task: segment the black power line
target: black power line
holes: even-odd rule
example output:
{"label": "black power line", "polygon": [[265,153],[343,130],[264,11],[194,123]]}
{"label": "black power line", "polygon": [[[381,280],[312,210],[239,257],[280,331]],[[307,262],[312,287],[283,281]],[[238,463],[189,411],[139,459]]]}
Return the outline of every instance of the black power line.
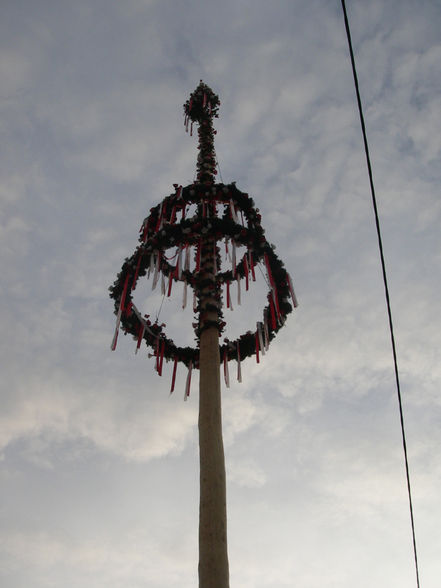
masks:
{"label": "black power line", "polygon": [[411,524],[417,587],[420,588],[416,540],[411,489],[407,449],[401,393],[394,333],[390,300],[382,241],[373,177],[369,151],[366,131],[357,75],[350,31],[348,18],[345,4],[345,0],[341,0],[352,68],[363,138],[373,206],[375,218],[381,262],[385,294],[386,299],[392,348],[400,417],[402,437],[406,474]]}

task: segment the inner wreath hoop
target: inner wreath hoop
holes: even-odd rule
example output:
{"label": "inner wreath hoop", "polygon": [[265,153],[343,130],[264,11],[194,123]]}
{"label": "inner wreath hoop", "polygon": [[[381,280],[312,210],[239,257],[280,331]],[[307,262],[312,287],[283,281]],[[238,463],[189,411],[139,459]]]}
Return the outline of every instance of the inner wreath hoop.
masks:
{"label": "inner wreath hoop", "polygon": [[[185,187],[174,185],[176,191],[150,210],[150,214],[144,219],[140,231],[139,244],[131,257],[126,258],[114,284],[109,288],[110,296],[114,300],[117,323],[111,349],[115,349],[120,326],[137,341],[136,351],[144,340],[156,358],[156,369],[161,376],[163,359],[184,363],[188,367],[199,368],[199,346],[200,324],[195,325],[197,347],[180,347],[166,335],[165,324],[149,320],[149,315],[142,315],[133,302],[132,294],[140,277],[153,274],[153,280],[157,281],[161,273],[169,280],[166,289],[169,296],[174,282],[182,282],[192,288],[200,303],[205,285],[201,280],[198,263],[206,234],[214,235],[213,260],[215,279],[215,291],[210,293],[210,298],[215,300],[220,320],[207,326],[215,326],[221,335],[225,325],[222,319],[222,284],[226,287],[227,308],[230,303],[230,284],[236,281],[239,289],[243,279],[247,291],[250,283],[255,280],[255,267],[259,262],[265,266],[268,286],[267,304],[262,313],[262,320],[234,341],[226,339],[219,345],[220,355],[224,362],[234,359],[239,361],[254,355],[259,362],[259,351],[264,354],[275,335],[284,324],[287,316],[297,304],[291,279],[282,262],[275,253],[275,248],[265,238],[260,215],[251,197],[238,189],[234,183],[227,185],[220,183],[210,185],[192,184]],[[222,272],[218,243],[223,240],[232,246],[232,268]],[[191,248],[195,248],[195,269],[191,271],[188,262]],[[165,251],[176,246],[175,265],[165,255]],[[240,260],[236,260],[235,246],[244,246],[246,251]],[[188,205],[196,205],[196,214],[190,218],[186,217]]]}

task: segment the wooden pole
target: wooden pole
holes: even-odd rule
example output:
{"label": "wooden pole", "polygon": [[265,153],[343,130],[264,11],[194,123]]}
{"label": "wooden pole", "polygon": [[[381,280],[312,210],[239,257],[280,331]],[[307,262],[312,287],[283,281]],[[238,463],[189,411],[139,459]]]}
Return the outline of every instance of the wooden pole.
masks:
{"label": "wooden pole", "polygon": [[[199,406],[200,492],[199,527],[199,588],[229,588],[229,570],[227,546],[226,484],[225,463],[222,432],[219,338],[220,302],[215,295],[220,291],[215,275],[217,264],[217,249],[215,236],[209,234],[200,239],[200,271],[197,279],[201,286],[199,293],[199,312],[200,346],[199,367],[200,371]],[[201,82],[191,97],[185,108],[186,114],[192,122],[198,122],[199,150],[197,166],[197,183],[207,186],[207,193],[211,192],[215,176],[215,160],[213,119],[219,100],[209,87]],[[200,204],[200,211],[210,216],[215,215],[215,206],[208,197],[206,202]]]}
{"label": "wooden pole", "polygon": [[199,532],[199,588],[229,588],[229,568],[227,550],[226,482],[224,452],[222,434],[219,339],[218,328],[212,327],[202,331],[200,342],[200,366],[199,411],[200,485]]}

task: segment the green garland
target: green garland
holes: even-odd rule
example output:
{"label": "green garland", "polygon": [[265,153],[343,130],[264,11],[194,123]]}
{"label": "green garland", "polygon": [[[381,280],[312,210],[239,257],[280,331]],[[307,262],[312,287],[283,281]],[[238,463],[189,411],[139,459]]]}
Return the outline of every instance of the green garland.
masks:
{"label": "green garland", "polygon": [[[208,285],[202,281],[197,271],[179,269],[165,258],[164,252],[171,247],[198,246],[204,235],[211,234],[219,241],[228,236],[236,245],[244,245],[252,255],[252,262],[246,253],[237,263],[234,274],[232,270],[216,273],[215,292],[208,293],[210,298],[216,300],[213,308],[219,312],[219,321],[205,324],[205,328],[215,326],[221,334],[225,324],[222,320],[221,303],[221,284],[248,277],[249,273],[254,271],[254,264],[265,262],[271,283],[267,298],[268,304],[263,311],[262,330],[267,345],[283,325],[292,308],[289,299],[291,295],[295,304],[295,297],[290,288],[289,277],[281,261],[265,238],[260,215],[251,197],[236,188],[235,184],[214,184],[207,186],[198,183],[183,187],[175,185],[175,192],[151,209],[141,227],[138,247],[130,258],[126,258],[114,284],[109,288],[110,294],[115,303],[115,313],[120,320],[124,332],[131,334],[140,345],[142,338],[152,350],[158,361],[158,354],[167,360],[176,360],[199,368],[199,347],[178,347],[165,333],[165,325],[150,321],[148,315],[142,316],[133,304],[132,294],[140,277],[145,275],[153,266],[172,281],[186,281],[196,292],[199,301],[198,312],[203,299],[202,290]],[[249,331],[232,342],[226,339],[220,347],[221,357],[225,359],[244,359],[258,353],[258,330]],[[185,218],[186,206],[197,204],[197,213],[191,218]],[[209,215],[214,206],[223,208],[223,216]],[[217,245],[213,261],[220,268],[219,249]],[[201,331],[198,323],[195,329],[197,345]],[[238,223],[237,214],[243,215],[243,224]],[[177,221],[178,214],[182,219]]]}

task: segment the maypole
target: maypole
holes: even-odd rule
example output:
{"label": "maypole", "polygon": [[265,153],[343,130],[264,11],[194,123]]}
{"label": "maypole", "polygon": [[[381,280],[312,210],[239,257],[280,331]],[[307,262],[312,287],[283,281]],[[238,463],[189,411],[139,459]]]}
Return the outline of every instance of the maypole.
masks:
{"label": "maypole", "polygon": [[[219,99],[209,87],[201,81],[184,106],[186,130],[192,134],[194,123],[198,124],[199,149],[196,182],[186,187],[175,184],[175,192],[152,209],[140,228],[140,243],[132,256],[126,259],[116,281],[110,289],[110,295],[114,299],[117,322],[111,348],[115,350],[120,327],[135,338],[137,353],[143,340],[153,351],[156,372],[162,376],[164,359],[173,363],[170,392],[174,391],[178,362],[188,367],[184,399],[190,395],[192,369],[200,369],[199,404],[200,494],[199,529],[199,588],[229,588],[227,537],[225,463],[222,435],[220,370],[222,362],[225,382],[229,386],[229,361],[236,360],[237,378],[241,382],[241,361],[254,354],[258,363],[268,349],[269,343],[284,323],[287,315],[297,303],[290,276],[275,253],[274,246],[266,241],[260,215],[251,198],[231,184],[215,183],[216,167],[213,120],[218,117]],[[197,347],[179,347],[165,333],[165,324],[149,320],[149,316],[140,312],[132,300],[139,276],[152,276],[154,289],[161,278],[162,292],[170,297],[174,281],[183,283],[183,307],[187,306],[187,285],[194,290],[194,310],[198,316],[195,330],[198,342]],[[235,282],[239,301],[242,281],[247,291],[251,282],[256,280],[255,266],[261,264],[266,274],[268,303],[255,327],[234,341],[226,339],[220,345],[219,338],[225,327],[222,310],[222,288],[226,299],[226,306],[232,308],[230,289]],[[230,254],[226,261],[232,265],[223,271],[219,245],[222,240]],[[165,250],[176,247],[173,265],[165,254]],[[196,214],[189,219],[186,214],[191,204],[198,206]],[[238,261],[236,253],[239,246],[246,248],[242,258]]]}

